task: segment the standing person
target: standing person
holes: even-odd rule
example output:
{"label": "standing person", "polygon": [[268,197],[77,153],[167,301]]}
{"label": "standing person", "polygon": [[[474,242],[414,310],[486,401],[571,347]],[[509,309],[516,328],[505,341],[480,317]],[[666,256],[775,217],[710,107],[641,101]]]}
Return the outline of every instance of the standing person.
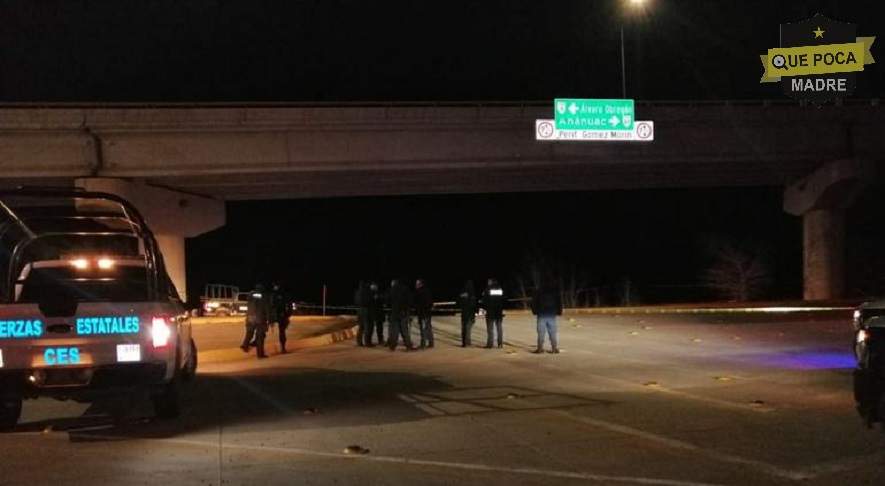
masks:
{"label": "standing person", "polygon": [[394,351],[398,342],[401,335],[407,352],[415,349],[412,344],[409,328],[409,314],[411,303],[411,297],[404,281],[396,280],[391,281],[391,288],[388,295],[388,301],[390,309],[388,335],[387,344],[390,351]]}
{"label": "standing person", "polygon": [[504,293],[502,288],[495,278],[489,278],[487,287],[483,292],[481,296],[481,305],[485,309],[487,330],[487,340],[486,349],[492,349],[495,335],[497,331],[497,348],[503,348],[503,330],[502,323],[503,319]]}
{"label": "standing person", "polygon": [[260,284],[256,284],[252,292],[249,293],[249,297],[247,299],[247,313],[245,321],[245,333],[244,338],[240,347],[243,352],[248,352],[250,348],[256,345],[255,340],[255,321],[249,318],[248,309],[248,305],[251,300],[252,293],[258,292],[261,288],[263,291],[263,286]]}
{"label": "standing person", "polygon": [[357,321],[358,325],[357,336],[357,345],[371,347],[371,324],[369,316],[370,299],[371,297],[368,282],[365,280],[360,280],[358,288],[355,293],[355,303],[357,307]]}
{"label": "standing person", "polygon": [[283,354],[289,353],[286,349],[286,341],[287,343],[286,331],[289,324],[289,319],[291,312],[291,305],[289,299],[281,289],[279,283],[274,283],[272,287],[272,292],[270,298],[270,303],[272,314],[271,318],[277,325],[279,335],[280,351]]}
{"label": "standing person", "polygon": [[257,351],[257,357],[260,359],[267,358],[264,347],[266,334],[268,329],[270,314],[269,298],[264,292],[264,288],[262,284],[256,284],[247,301],[246,328],[246,334],[241,348],[244,352],[248,352],[252,344],[253,338]]}
{"label": "standing person", "polygon": [[434,347],[434,339],[432,325],[432,313],[433,301],[431,292],[423,279],[417,279],[415,285],[415,310],[421,339],[420,344],[421,349]]}
{"label": "standing person", "polygon": [[533,314],[537,316],[537,347],[532,353],[539,354],[543,353],[545,334],[549,335],[551,346],[551,353],[557,354],[559,352],[557,340],[557,316],[562,315],[562,306],[561,293],[558,287],[554,285],[549,280],[542,283],[536,291],[531,304]]}
{"label": "standing person", "polygon": [[372,328],[373,326],[377,334],[377,341],[379,345],[384,344],[384,336],[383,327],[385,319],[384,310],[385,297],[379,288],[377,282],[373,281],[370,283],[371,303],[370,301],[369,316],[370,324],[369,333],[371,336]]}
{"label": "standing person", "polygon": [[461,311],[461,335],[462,347],[468,347],[472,345],[472,329],[475,322],[475,318],[478,307],[477,298],[475,292],[474,284],[472,280],[467,280],[458,298],[458,305]]}

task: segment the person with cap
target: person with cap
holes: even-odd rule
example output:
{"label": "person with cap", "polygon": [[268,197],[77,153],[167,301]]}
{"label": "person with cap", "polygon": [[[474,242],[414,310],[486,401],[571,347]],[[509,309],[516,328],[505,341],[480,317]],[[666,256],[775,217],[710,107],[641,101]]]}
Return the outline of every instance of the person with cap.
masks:
{"label": "person with cap", "polygon": [[287,340],[286,331],[289,324],[289,319],[291,312],[291,305],[288,297],[281,289],[279,283],[274,283],[272,287],[272,292],[270,296],[271,319],[276,323],[279,335],[280,351],[283,355],[287,353],[286,344]]}
{"label": "person with cap", "polygon": [[495,278],[489,278],[486,287],[481,295],[481,306],[485,311],[487,330],[487,343],[485,348],[492,349],[496,336],[497,348],[503,348],[503,328],[502,323],[503,319],[504,295],[503,289]]}
{"label": "person with cap", "polygon": [[545,339],[545,335],[549,335],[551,346],[551,353],[555,354],[559,353],[557,338],[557,316],[562,315],[562,304],[561,293],[558,287],[552,284],[549,280],[545,280],[536,291],[532,299],[531,308],[533,314],[537,316],[537,347],[532,353],[539,354],[543,353]]}
{"label": "person with cap", "polygon": [[419,278],[415,284],[415,311],[418,323],[420,338],[420,349],[434,348],[434,339],[432,325],[432,315],[433,299],[430,291],[424,280]]}
{"label": "person with cap", "polygon": [[474,284],[472,280],[467,280],[461,292],[458,297],[457,302],[461,312],[461,347],[468,347],[472,345],[472,329],[475,323],[475,318],[478,307],[477,298],[475,292]]}
{"label": "person with cap", "polygon": [[254,345],[257,350],[257,357],[260,359],[267,358],[264,347],[266,335],[270,320],[270,313],[269,298],[264,292],[264,286],[258,283],[250,294],[247,300],[246,329],[246,334],[241,348],[244,352],[248,352],[254,338]]}

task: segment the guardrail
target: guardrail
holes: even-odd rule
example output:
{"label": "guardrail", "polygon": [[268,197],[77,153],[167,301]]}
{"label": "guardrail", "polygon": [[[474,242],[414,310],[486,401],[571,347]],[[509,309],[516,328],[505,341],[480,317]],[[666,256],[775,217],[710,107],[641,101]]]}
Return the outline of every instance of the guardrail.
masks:
{"label": "guardrail", "polygon": [[[389,107],[393,108],[408,107],[541,107],[552,106],[554,100],[503,101],[429,101],[363,102],[0,102],[0,109],[30,108],[61,109],[92,108],[99,109],[130,108],[330,108]],[[809,106],[808,102],[784,98],[773,99],[721,100],[635,100],[637,106],[796,106]],[[850,98],[837,100],[836,106],[879,106],[880,98]]]}
{"label": "guardrail", "polygon": [[[667,304],[638,306],[574,307],[563,309],[567,313],[628,314],[672,313],[676,314],[719,313],[781,313],[804,312],[827,312],[850,311],[855,309],[864,301],[860,300],[843,300],[841,301],[803,302],[788,301],[774,302],[756,302],[740,303],[730,302]],[[437,314],[446,314],[457,313],[459,309],[454,301],[434,302],[433,312]],[[345,306],[325,306],[326,310],[345,310],[351,313],[356,313],[358,308],[354,304]],[[305,304],[299,306],[299,309],[323,309],[322,305]],[[507,312],[528,312],[528,309],[508,308]],[[531,300],[524,298],[508,299],[510,303]],[[384,306],[384,312],[389,311],[389,307]]]}

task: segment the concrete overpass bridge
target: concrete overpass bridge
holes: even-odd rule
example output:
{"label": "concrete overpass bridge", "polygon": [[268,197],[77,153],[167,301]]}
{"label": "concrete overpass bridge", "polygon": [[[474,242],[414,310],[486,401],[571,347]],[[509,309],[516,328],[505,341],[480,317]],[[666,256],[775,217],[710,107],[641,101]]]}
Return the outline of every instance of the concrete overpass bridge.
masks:
{"label": "concrete overpass bridge", "polygon": [[738,186],[784,186],[784,210],[804,218],[805,297],[812,300],[838,297],[842,291],[842,214],[885,163],[885,113],[875,100],[815,108],[794,102],[636,103],[636,117],[656,122],[654,143],[535,141],[535,119],[553,117],[553,101],[541,103],[255,104],[64,104],[60,105],[0,104],[0,185],[76,185],[118,193],[138,204],[156,230],[180,290],[184,287],[184,239],[224,225],[224,200],[424,194]]}

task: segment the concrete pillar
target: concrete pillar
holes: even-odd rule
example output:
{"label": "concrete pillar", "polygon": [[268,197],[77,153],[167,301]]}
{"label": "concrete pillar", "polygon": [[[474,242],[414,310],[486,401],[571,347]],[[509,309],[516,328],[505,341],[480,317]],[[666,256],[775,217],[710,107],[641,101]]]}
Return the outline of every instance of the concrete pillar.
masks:
{"label": "concrete pillar", "polygon": [[75,186],[83,188],[88,191],[105,192],[123,197],[137,208],[154,234],[164,258],[167,271],[183,300],[187,300],[187,284],[185,266],[185,237],[193,237],[225,225],[225,213],[224,202],[213,198],[179,192],[164,188],[152,186],[140,181],[97,177],[76,179]]}
{"label": "concrete pillar", "polygon": [[835,299],[843,296],[844,286],[844,217],[845,211],[837,209],[820,209],[808,211],[803,216],[803,239],[804,299],[810,301]]}
{"label": "concrete pillar", "polygon": [[167,271],[181,298],[186,301],[187,297],[186,286],[182,287],[179,285],[186,285],[185,238],[181,236],[154,234],[163,257]]}
{"label": "concrete pillar", "polygon": [[784,189],[784,211],[803,217],[803,297],[807,301],[839,299],[844,296],[844,228],[845,210],[853,204],[865,188],[874,179],[874,166],[871,161],[863,159],[844,159],[824,164],[812,173]]}

